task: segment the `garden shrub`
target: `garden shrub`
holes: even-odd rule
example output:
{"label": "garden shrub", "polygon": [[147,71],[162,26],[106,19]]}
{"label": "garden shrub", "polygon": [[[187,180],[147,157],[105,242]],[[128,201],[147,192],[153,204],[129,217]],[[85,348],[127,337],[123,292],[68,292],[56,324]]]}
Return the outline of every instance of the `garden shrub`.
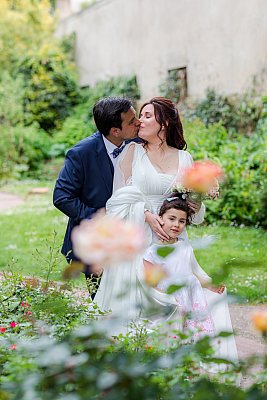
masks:
{"label": "garden shrub", "polygon": [[70,113],[74,105],[78,104],[79,100],[79,90],[74,71],[66,56],[58,46],[52,46],[51,44],[43,46],[37,51],[27,54],[21,62],[19,69],[25,80],[24,106],[25,118],[25,123],[30,124],[34,122],[38,122],[41,128],[51,133],[53,129],[57,129],[61,127],[63,121]]}
{"label": "garden shrub", "polygon": [[[18,90],[18,105],[23,105],[23,120],[28,126],[37,121],[41,128],[52,133],[53,129],[60,128],[62,122],[70,113],[71,108],[79,102],[79,90],[74,63],[72,59],[73,37],[65,38],[61,42],[54,34],[56,20],[51,13],[51,5],[48,0],[31,1],[25,0],[18,0],[14,1],[2,0],[0,10],[0,32],[1,36],[0,71],[1,75],[7,71],[13,78],[11,89],[15,84],[19,85],[18,79],[23,80],[23,90]],[[16,104],[12,104],[16,110]],[[2,77],[2,84],[5,82]],[[8,90],[4,91],[8,95]],[[23,92],[23,98],[20,97]]]}
{"label": "garden shrub", "polygon": [[266,159],[267,140],[266,133],[259,129],[253,134],[249,136],[239,135],[233,140],[227,133],[224,127],[220,124],[216,124],[205,127],[203,123],[199,121],[188,122],[184,121],[186,136],[188,140],[189,150],[192,153],[194,160],[207,158],[219,163],[223,167],[226,177],[226,181],[221,185],[220,194],[220,198],[214,201],[207,200],[207,213],[205,219],[208,223],[220,222],[227,224],[232,224],[252,226],[260,226],[264,224],[261,217],[261,194],[267,186],[267,169],[265,161]]}
{"label": "garden shrub", "polygon": [[254,131],[261,116],[262,104],[261,100],[251,94],[246,94],[242,96],[223,96],[217,93],[212,89],[208,89],[205,98],[196,104],[194,108],[186,113],[187,118],[190,119],[198,118],[203,121],[206,126],[219,122],[225,127],[228,132],[233,134],[238,132],[245,133],[250,133]]}
{"label": "garden shrub", "polygon": [[0,63],[0,71],[7,70],[14,76],[17,74],[17,68],[20,61],[28,51],[36,51],[45,43],[55,43],[57,40],[54,34],[56,20],[51,13],[51,6],[48,0],[1,0],[0,15],[0,34],[1,40]]}
{"label": "garden shrub", "polygon": [[[201,363],[220,363],[225,361],[214,357],[209,338],[205,337],[196,343],[189,344],[183,344],[177,336],[172,345],[168,349],[164,348],[164,335],[142,333],[139,342],[142,346],[137,350],[133,332],[125,336],[121,336],[115,340],[109,337],[109,328],[112,329],[112,319],[96,323],[91,321],[87,326],[82,326],[72,331],[60,341],[51,340],[42,328],[42,335],[30,340],[17,340],[16,353],[6,350],[7,342],[2,344],[0,352],[0,359],[4,360],[0,382],[3,391],[15,399],[73,399],[78,400],[106,398],[110,400],[121,399],[135,400],[139,398],[145,400],[160,399],[169,400],[180,399],[205,400],[214,394],[213,398],[222,398],[226,400],[253,400],[255,396],[259,400],[263,400],[266,393],[264,386],[264,375],[252,378],[255,382],[244,390],[236,385],[237,373],[242,367],[229,365],[229,370],[218,375],[210,376],[205,370],[200,368]],[[258,362],[263,363],[266,356],[262,355]],[[243,363],[245,372],[247,365]],[[184,340],[187,335],[182,335]]]}
{"label": "garden shrub", "polygon": [[0,148],[0,179],[7,178],[19,178],[26,174],[27,175],[33,174],[41,168],[44,161],[49,158],[49,152],[51,145],[51,139],[48,134],[37,126],[33,125],[26,127],[17,125],[15,128],[8,125],[0,125],[0,133],[2,142],[2,146]]}
{"label": "garden shrub", "polygon": [[0,124],[9,124],[12,126],[22,123],[24,119],[23,106],[24,88],[24,84],[23,77],[18,74],[14,79],[8,71],[3,71],[0,78]]}

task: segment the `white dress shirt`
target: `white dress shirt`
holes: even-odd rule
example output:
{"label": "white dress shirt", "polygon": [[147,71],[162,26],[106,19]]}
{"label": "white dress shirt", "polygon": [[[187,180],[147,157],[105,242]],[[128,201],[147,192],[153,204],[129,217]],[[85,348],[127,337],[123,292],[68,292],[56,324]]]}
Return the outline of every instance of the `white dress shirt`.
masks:
{"label": "white dress shirt", "polygon": [[[114,167],[115,168],[118,158],[114,158],[112,152],[113,154],[114,149],[115,149],[119,146],[117,146],[112,143],[103,135],[102,135],[105,146],[108,154],[111,160]],[[124,141],[120,147],[124,145],[125,144]]]}

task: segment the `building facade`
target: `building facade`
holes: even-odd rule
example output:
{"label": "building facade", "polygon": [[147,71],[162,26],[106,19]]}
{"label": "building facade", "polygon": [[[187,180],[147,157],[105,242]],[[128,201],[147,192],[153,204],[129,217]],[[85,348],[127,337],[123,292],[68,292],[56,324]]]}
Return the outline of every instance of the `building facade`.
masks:
{"label": "building facade", "polygon": [[[136,74],[143,100],[160,94],[159,87],[169,78],[177,84],[182,97],[203,98],[207,88],[213,88],[220,94],[238,94],[254,90],[260,95],[267,92],[267,0],[115,0],[98,0],[89,7],[67,15],[59,21],[57,35],[62,36],[75,32],[75,51],[77,65],[79,69],[81,86],[93,85],[98,81],[120,76]],[[74,0],[59,0],[58,7],[64,9],[64,2],[69,2]]]}

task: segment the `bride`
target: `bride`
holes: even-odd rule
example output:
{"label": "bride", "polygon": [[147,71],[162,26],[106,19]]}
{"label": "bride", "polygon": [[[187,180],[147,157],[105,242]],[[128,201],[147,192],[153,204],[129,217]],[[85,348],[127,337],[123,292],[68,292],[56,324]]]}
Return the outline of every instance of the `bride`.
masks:
{"label": "bride", "polygon": [[[147,243],[145,247],[150,245],[154,236],[161,240],[169,240],[168,236],[162,229],[163,220],[158,214],[159,208],[165,198],[170,195],[172,186],[181,182],[184,169],[191,166],[193,162],[191,155],[185,150],[187,146],[183,134],[183,129],[176,106],[172,101],[162,97],[155,97],[141,107],[139,119],[141,123],[138,136],[144,140],[143,144],[132,143],[128,144],[120,156],[114,174],[113,194],[107,203],[106,209],[108,214],[122,218],[143,226]],[[142,253],[132,262],[125,262],[115,267],[105,268],[98,291],[95,297],[95,301],[102,310],[111,310],[113,316],[121,316],[125,321],[124,331],[127,330],[127,322],[138,319],[145,303],[144,293],[141,289],[137,275],[137,271],[142,263]],[[193,223],[198,224],[204,220],[205,205],[192,202],[188,204],[194,213]]]}

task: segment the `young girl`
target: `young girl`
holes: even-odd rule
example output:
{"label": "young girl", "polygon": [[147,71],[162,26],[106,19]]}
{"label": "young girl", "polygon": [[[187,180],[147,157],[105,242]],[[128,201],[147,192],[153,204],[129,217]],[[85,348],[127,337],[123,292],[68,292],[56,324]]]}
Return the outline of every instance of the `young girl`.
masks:
{"label": "young girl", "polygon": [[[163,202],[159,214],[164,222],[163,229],[169,235],[170,240],[164,243],[160,242],[151,245],[146,251],[144,255],[144,268],[152,268],[152,264],[161,265],[167,276],[158,284],[156,290],[162,292],[166,292],[170,285],[184,286],[170,296],[170,304],[176,303],[178,315],[172,314],[172,318],[183,317],[182,329],[190,329],[192,332],[192,340],[196,340],[205,335],[213,336],[217,333],[223,330],[232,331],[231,322],[227,303],[223,298],[227,294],[224,285],[217,288],[211,286],[211,279],[202,269],[197,262],[191,245],[189,239],[182,239],[181,235],[187,224],[190,224],[192,212],[185,201],[179,198],[174,195]],[[232,359],[237,359],[237,353],[234,339],[228,338],[220,348],[217,354]],[[163,258],[156,252],[159,248],[170,244],[175,249],[167,257]],[[219,302],[219,306],[209,307],[219,300],[223,300]]]}

